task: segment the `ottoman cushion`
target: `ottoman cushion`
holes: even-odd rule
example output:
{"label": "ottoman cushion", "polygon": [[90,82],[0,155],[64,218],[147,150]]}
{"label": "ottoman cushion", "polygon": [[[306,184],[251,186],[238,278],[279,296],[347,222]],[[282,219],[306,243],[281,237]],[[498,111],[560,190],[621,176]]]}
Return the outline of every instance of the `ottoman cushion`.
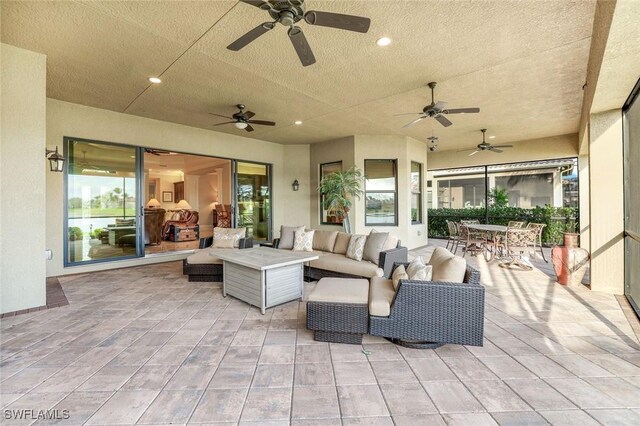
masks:
{"label": "ottoman cushion", "polygon": [[315,288],[308,298],[309,302],[341,303],[364,304],[368,304],[369,286],[369,282],[365,279],[324,278],[322,278],[317,284]]}

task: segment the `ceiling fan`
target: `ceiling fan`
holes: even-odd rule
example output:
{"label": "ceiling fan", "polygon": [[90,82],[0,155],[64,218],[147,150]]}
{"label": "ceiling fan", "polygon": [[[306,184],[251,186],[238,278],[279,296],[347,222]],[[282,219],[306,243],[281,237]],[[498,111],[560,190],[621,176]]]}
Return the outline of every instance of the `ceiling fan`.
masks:
{"label": "ceiling fan", "polygon": [[101,168],[97,166],[92,164],[87,161],[86,156],[87,150],[82,150],[83,156],[82,161],[77,161],[76,160],[75,165],[80,166],[85,169],[89,169],[98,170]]}
{"label": "ceiling fan", "polygon": [[397,114],[400,115],[412,115],[416,114],[421,116],[403,126],[403,128],[407,128],[426,118],[431,117],[435,119],[446,128],[454,124],[442,114],[453,114],[476,113],[480,112],[480,109],[476,107],[472,108],[463,108],[447,109],[447,102],[439,101],[436,104],[434,97],[434,90],[437,84],[436,82],[431,82],[427,84],[431,91],[432,103],[424,107],[421,113]]}
{"label": "ceiling fan", "polygon": [[[503,150],[499,148],[512,148],[514,145],[493,145],[485,141],[485,136],[487,129],[481,129],[482,135],[483,133],[483,138],[482,143],[478,144],[475,150],[468,155],[472,156],[476,154],[481,151],[490,151],[502,154]],[[470,151],[467,149],[463,150],[459,150],[458,152]]]}
{"label": "ceiling fan", "polygon": [[275,126],[276,123],[272,121],[258,120],[250,120],[256,114],[251,111],[244,111],[246,105],[240,104],[235,105],[240,110],[229,117],[218,114],[213,113],[209,113],[209,114],[220,117],[226,118],[233,121],[224,122],[222,123],[214,124],[214,126],[218,126],[228,124],[234,124],[236,128],[250,132],[255,131],[251,124],[271,126]]}
{"label": "ceiling fan", "polygon": [[305,0],[271,0],[267,1],[257,0],[239,0],[242,2],[259,8],[268,12],[273,21],[262,23],[239,38],[228,46],[228,50],[238,51],[267,32],[275,28],[276,24],[279,23],[289,28],[288,35],[303,66],[309,66],[316,62],[314,55],[303,33],[302,29],[294,24],[302,20],[311,25],[315,25],[364,33],[368,32],[370,25],[370,19],[365,17],[317,11],[306,11]]}
{"label": "ceiling fan", "polygon": [[175,155],[174,153],[170,151],[157,149],[145,148],[145,152],[151,154],[158,156],[165,155]]}

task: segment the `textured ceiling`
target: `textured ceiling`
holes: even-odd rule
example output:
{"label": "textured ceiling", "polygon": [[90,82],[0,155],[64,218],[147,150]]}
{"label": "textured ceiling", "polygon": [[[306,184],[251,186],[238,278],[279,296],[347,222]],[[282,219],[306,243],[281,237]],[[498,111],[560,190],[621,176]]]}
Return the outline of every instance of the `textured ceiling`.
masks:
{"label": "textured ceiling", "polygon": [[[318,142],[355,134],[407,135],[422,141],[434,131],[439,138],[441,150],[466,148],[478,143],[483,126],[501,143],[577,132],[595,4],[594,0],[563,1],[383,1],[377,0],[349,1],[307,0],[307,8],[367,16],[373,21],[369,33],[363,34],[301,24],[318,61],[314,66],[302,67],[287,37],[285,28],[279,26],[239,52],[226,50],[229,43],[268,18],[266,11],[235,1],[186,2],[2,1],[2,41],[48,55],[48,97],[208,129],[220,119],[206,113],[233,114],[235,103],[243,103],[261,119],[277,121],[275,128],[257,126],[252,137],[285,144]],[[431,101],[425,82],[437,80],[436,100],[448,101],[450,107],[481,107],[481,114],[449,116],[454,125],[445,129],[429,118],[406,130],[401,127],[412,118],[393,114],[418,112]],[[392,38],[392,45],[380,49],[374,42],[383,35]],[[150,86],[146,77],[162,74],[163,84]],[[229,125],[214,130],[237,134],[242,132]],[[293,125],[294,120],[303,120],[303,126]]]}

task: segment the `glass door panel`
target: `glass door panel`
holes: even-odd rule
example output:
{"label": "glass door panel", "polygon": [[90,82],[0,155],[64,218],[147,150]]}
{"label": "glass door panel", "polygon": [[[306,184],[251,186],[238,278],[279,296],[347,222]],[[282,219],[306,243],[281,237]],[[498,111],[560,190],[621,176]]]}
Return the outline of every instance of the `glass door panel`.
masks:
{"label": "glass door panel", "polygon": [[143,250],[140,245],[137,168],[138,149],[134,147],[68,139],[66,156],[68,163],[66,178],[66,220],[65,265],[109,260],[116,258],[141,256]]}
{"label": "glass door panel", "polygon": [[256,241],[266,241],[271,239],[271,202],[270,195],[271,191],[270,172],[270,165],[244,162],[236,162],[236,227],[247,227],[247,236],[252,237]]}

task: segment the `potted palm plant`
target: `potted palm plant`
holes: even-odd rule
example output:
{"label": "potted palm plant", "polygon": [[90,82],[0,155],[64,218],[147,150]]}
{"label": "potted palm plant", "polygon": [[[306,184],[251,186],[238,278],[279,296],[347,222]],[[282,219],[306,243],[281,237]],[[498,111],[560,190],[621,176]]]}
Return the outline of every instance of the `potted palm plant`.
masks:
{"label": "potted palm plant", "polygon": [[349,212],[351,208],[353,199],[358,198],[362,195],[363,173],[355,166],[346,171],[335,172],[325,175],[321,180],[318,189],[319,192],[324,195],[324,207],[328,215],[333,215],[339,218],[342,222],[345,232],[351,233],[351,227],[349,217]]}

